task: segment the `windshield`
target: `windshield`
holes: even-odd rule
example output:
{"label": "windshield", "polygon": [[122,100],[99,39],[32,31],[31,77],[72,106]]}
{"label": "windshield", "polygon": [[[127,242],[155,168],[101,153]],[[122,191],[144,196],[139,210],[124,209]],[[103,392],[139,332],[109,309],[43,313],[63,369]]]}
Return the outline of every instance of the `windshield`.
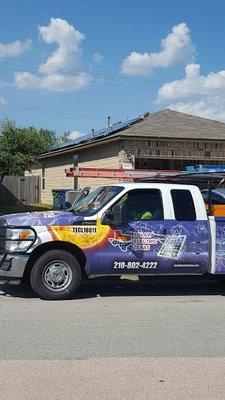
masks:
{"label": "windshield", "polygon": [[73,212],[84,215],[85,216],[90,216],[95,214],[104,206],[124,189],[123,187],[119,186],[107,186],[103,187],[100,187],[92,192],[80,201],[79,202],[74,204],[71,208]]}

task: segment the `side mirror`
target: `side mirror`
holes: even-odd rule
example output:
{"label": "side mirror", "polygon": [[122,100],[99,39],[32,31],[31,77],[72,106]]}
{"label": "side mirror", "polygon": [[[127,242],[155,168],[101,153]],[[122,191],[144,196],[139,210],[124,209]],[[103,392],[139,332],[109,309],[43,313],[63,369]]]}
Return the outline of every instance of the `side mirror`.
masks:
{"label": "side mirror", "polygon": [[117,226],[122,224],[122,208],[120,204],[116,204],[110,209],[106,210],[101,219],[101,224],[104,225],[113,225]]}

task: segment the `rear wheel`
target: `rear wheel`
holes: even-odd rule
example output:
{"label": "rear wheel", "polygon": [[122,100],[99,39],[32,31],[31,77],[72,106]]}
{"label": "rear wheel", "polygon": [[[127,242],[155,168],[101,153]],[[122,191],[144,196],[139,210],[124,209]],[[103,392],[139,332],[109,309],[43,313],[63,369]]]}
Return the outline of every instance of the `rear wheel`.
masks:
{"label": "rear wheel", "polygon": [[81,271],[80,266],[75,256],[66,251],[57,249],[48,251],[39,258],[34,265],[31,271],[30,278],[31,285],[36,294],[41,298],[47,300],[58,300],[71,298],[72,296],[80,286],[81,278]]}

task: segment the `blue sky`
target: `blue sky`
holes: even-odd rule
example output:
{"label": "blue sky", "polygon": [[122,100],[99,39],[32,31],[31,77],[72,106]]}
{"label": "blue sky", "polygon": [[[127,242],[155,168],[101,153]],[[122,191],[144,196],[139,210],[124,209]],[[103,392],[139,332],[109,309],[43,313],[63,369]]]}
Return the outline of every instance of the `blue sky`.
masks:
{"label": "blue sky", "polygon": [[144,112],[160,110],[168,106],[179,111],[192,113],[225,122],[225,55],[224,48],[225,26],[224,22],[225,6],[224,1],[194,1],[184,2],[178,1],[120,0],[104,1],[48,0],[44,1],[28,0],[2,0],[1,5],[0,46],[0,118],[7,116],[19,124],[54,129],[59,133],[75,131],[85,133],[103,127],[106,123],[107,115],[111,115],[113,122],[134,117]]}

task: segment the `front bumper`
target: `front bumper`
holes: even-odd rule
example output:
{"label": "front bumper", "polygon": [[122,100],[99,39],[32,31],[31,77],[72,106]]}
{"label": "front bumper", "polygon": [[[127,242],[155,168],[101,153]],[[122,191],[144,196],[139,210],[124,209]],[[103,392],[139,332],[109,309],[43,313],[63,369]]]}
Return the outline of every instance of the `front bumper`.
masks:
{"label": "front bumper", "polygon": [[30,255],[16,255],[4,254],[6,255],[1,255],[0,260],[0,283],[6,283],[4,282],[11,283],[17,281],[19,282],[23,276],[25,269],[29,256]]}

